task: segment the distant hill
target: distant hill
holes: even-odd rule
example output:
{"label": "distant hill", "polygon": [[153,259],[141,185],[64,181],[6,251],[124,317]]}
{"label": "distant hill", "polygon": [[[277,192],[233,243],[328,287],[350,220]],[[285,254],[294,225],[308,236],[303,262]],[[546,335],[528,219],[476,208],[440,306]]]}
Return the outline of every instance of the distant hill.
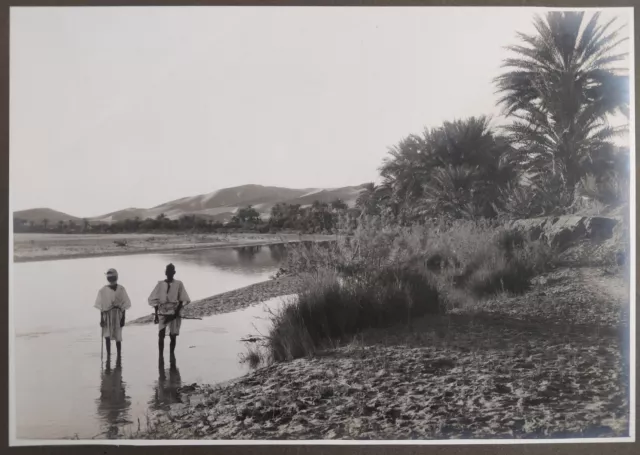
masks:
{"label": "distant hill", "polygon": [[195,215],[199,217],[216,221],[229,221],[238,208],[245,207],[251,205],[260,212],[263,218],[268,218],[271,208],[278,203],[300,204],[302,206],[310,205],[317,200],[321,202],[330,202],[339,198],[352,207],[363,185],[329,189],[317,188],[295,189],[257,185],[244,185],[236,187],[223,189],[210,193],[178,199],[148,209],[130,208],[88,219],[94,222],[114,222],[139,217],[140,219],[155,218],[161,214],[171,219],[176,219],[185,215]]}
{"label": "distant hill", "polygon": [[36,209],[31,209],[14,212],[14,219],[19,219],[24,220],[27,222],[32,222],[39,225],[46,219],[51,226],[61,221],[67,222],[69,221],[80,222],[81,219],[62,212],[47,208],[34,208]]}

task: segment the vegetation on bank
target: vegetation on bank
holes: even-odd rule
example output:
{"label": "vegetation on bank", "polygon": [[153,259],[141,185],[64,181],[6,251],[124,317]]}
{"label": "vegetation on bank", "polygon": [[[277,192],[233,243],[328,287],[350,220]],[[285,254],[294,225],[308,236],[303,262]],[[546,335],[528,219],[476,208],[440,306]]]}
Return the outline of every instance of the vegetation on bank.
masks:
{"label": "vegetation on bank", "polygon": [[[279,274],[300,277],[298,297],[272,316],[272,329],[266,338],[263,353],[269,361],[280,361],[303,357],[339,343],[368,328],[385,327],[397,323],[409,323],[422,316],[440,314],[497,293],[522,293],[527,290],[533,277],[550,269],[553,265],[555,253],[545,242],[530,240],[519,232],[499,227],[498,223],[457,221],[437,225],[405,227],[386,223],[377,217],[362,220],[352,235],[337,235],[335,243],[289,246],[285,264]],[[250,356],[255,358],[257,353],[254,348]]]}
{"label": "vegetation on bank", "polygon": [[[370,327],[380,327],[427,314],[448,311],[499,293],[524,293],[533,278],[552,266],[557,253],[545,244],[503,227],[508,220],[591,211],[601,212],[627,203],[629,189],[628,148],[617,146],[613,139],[626,129],[609,126],[608,119],[617,112],[628,116],[628,74],[615,66],[627,55],[620,50],[621,32],[612,21],[603,23],[598,12],[586,19],[583,12],[552,12],[535,18],[535,35],[519,34],[519,44],[508,47],[512,55],[504,61],[504,72],[494,79],[508,125],[494,129],[486,116],[452,121],[405,138],[392,148],[380,169],[381,185],[370,184],[359,196],[353,216],[334,224],[337,242],[330,246],[292,249],[283,272],[304,277],[298,299],[273,316],[273,328],[266,340],[266,356],[273,361],[286,360],[307,355]],[[280,207],[278,220],[288,219],[288,207]]]}
{"label": "vegetation on bank", "polygon": [[[357,439],[536,438],[628,436],[629,420],[628,315],[622,277],[593,269],[557,269],[559,250],[508,227],[513,219],[608,210],[628,203],[628,150],[615,145],[612,138],[621,131],[607,125],[609,114],[628,111],[628,77],[613,66],[622,60],[620,33],[613,22],[602,23],[599,14],[552,12],[535,20],[536,35],[520,37],[496,82],[509,126],[495,129],[486,116],[452,121],[401,140],[381,166],[381,185],[370,184],[347,213],[337,213],[330,230],[335,233],[335,243],[289,246],[280,275],[297,277],[298,297],[271,315],[271,331],[248,351],[246,359],[253,366],[275,362],[224,387],[189,386],[183,390],[185,400],[156,416],[156,425],[141,437],[157,438],[276,439]],[[281,204],[271,218],[277,230],[298,217],[297,210]]]}
{"label": "vegetation on bank", "polygon": [[[179,390],[182,401],[152,415],[146,431],[124,435],[136,439],[307,439],[438,439],[614,437],[629,436],[629,372],[625,342],[618,334],[625,295],[621,276],[603,275],[599,269],[558,269],[534,280],[532,289],[523,295],[513,296],[499,295],[482,303],[495,317],[459,312],[422,318],[408,326],[402,323],[389,328],[366,330],[330,352],[258,369],[226,385],[188,385]],[[568,327],[567,320],[581,324]]]}

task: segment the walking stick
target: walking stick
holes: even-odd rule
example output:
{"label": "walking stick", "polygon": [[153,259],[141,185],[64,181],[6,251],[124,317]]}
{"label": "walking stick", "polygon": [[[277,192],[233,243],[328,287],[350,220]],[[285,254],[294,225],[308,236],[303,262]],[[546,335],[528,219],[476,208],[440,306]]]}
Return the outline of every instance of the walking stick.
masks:
{"label": "walking stick", "polygon": [[[180,316],[176,316],[173,314],[158,314],[158,316],[162,316],[165,317],[165,322],[169,322],[178,317],[182,319],[197,320],[202,320],[202,318],[196,317]],[[152,313],[153,316],[156,313]]]}
{"label": "walking stick", "polygon": [[102,330],[102,325],[100,325],[100,334],[99,338],[101,346],[101,369],[103,365],[103,358],[104,344],[102,338],[103,331]]}

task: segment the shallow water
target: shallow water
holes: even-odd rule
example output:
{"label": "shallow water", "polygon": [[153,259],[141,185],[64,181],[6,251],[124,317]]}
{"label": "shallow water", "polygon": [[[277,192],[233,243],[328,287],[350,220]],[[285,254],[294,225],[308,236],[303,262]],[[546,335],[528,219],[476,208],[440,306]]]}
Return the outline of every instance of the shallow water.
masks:
{"label": "shallow water", "polygon": [[13,322],[17,336],[35,335],[97,325],[100,315],[93,307],[98,289],[106,284],[105,273],[110,267],[119,271],[119,283],[125,287],[132,302],[132,307],[127,313],[128,321],[152,312],[147,300],[157,281],[164,279],[164,267],[170,262],[176,266],[176,279],[182,280],[192,301],[267,280],[277,269],[283,254],[283,245],[272,246],[214,249],[166,254],[146,254],[20,263],[13,264]]}
{"label": "shallow water", "polygon": [[[176,390],[179,386],[196,382],[214,383],[228,380],[246,373],[247,367],[239,363],[239,355],[245,351],[244,343],[238,341],[244,336],[264,331],[267,327],[265,305],[254,306],[241,311],[213,316],[200,320],[184,320],[178,342],[175,365],[171,365],[168,353],[169,338],[165,343],[165,364],[159,364],[157,350],[157,326],[151,325],[124,327],[122,360],[117,364],[114,344],[111,362],[101,361],[101,344],[98,312],[93,307],[96,292],[104,280],[104,271],[110,267],[117,268],[134,305],[128,313],[129,320],[151,312],[146,300],[156,281],[161,279],[165,264],[173,261],[178,272],[176,277],[183,280],[192,300],[206,297],[267,279],[277,268],[282,253],[268,247],[254,247],[249,250],[213,250],[168,254],[110,257],[14,264],[13,317],[16,334],[14,346],[15,364],[16,435],[18,439],[53,439],[77,436],[82,439],[123,431],[123,427],[134,430],[145,424],[148,409],[165,406],[178,399]],[[267,301],[266,306],[278,305],[282,298]]]}

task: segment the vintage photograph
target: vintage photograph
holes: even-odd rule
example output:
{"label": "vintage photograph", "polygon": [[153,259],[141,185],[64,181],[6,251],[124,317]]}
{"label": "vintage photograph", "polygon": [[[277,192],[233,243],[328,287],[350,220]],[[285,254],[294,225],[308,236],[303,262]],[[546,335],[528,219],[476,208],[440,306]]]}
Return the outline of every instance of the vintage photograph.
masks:
{"label": "vintage photograph", "polygon": [[635,298],[634,203],[633,8],[580,9],[476,7],[147,7],[12,7],[10,13],[10,208],[12,215],[10,274],[10,444],[148,443],[152,440],[247,443],[254,441],[409,441],[428,444],[445,443],[635,440]]}

